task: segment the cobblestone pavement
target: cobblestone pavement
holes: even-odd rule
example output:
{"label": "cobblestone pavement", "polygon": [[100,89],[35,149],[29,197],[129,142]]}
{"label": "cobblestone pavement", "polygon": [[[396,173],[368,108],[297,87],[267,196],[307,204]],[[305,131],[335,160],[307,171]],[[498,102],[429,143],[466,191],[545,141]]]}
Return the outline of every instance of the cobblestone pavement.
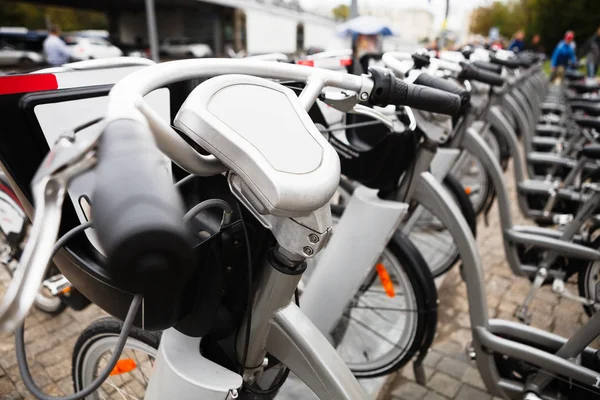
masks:
{"label": "cobblestone pavement", "polygon": [[[439,300],[439,318],[436,338],[431,350],[424,362],[427,382],[425,387],[416,384],[411,363],[400,371],[390,376],[380,393],[379,400],[387,399],[402,400],[439,400],[447,399],[464,400],[489,400],[493,398],[487,392],[474,362],[469,360],[465,351],[472,339],[468,312],[469,308],[466,293],[466,287],[456,266],[445,278],[438,292]],[[528,279],[514,277],[504,257],[504,251],[500,229],[497,205],[495,204],[489,214],[489,226],[480,218],[477,229],[477,238],[479,253],[484,263],[487,300],[490,318],[516,320],[513,315],[516,308],[524,299],[530,286]],[[544,286],[531,304],[533,315],[532,326],[569,337],[576,329],[588,320],[581,306],[573,301],[559,298],[552,293],[549,286]],[[511,167],[505,174],[512,200],[512,210],[514,223],[518,225],[533,224],[523,218],[518,208]],[[576,283],[570,282],[566,284],[572,292],[577,293]]]}
{"label": "cobblestone pavement", "polygon": [[[476,400],[493,399],[485,390],[474,364],[466,359],[465,348],[471,340],[465,286],[458,274],[458,269],[454,268],[448,275],[439,289],[440,306],[437,336],[432,350],[425,361],[426,366],[427,386],[423,387],[415,383],[411,365],[388,377],[379,396],[379,400],[435,400],[439,399]],[[31,371],[38,384],[47,394],[58,395],[72,393],[71,368],[72,350],[79,334],[88,324],[104,314],[97,308],[92,306],[78,313],[69,309],[55,318],[34,309],[26,322],[26,342]],[[478,227],[478,242],[480,254],[486,269],[485,274],[488,304],[490,317],[512,319],[516,307],[524,298],[529,287],[528,280],[514,277],[505,261],[496,205],[490,212],[489,227],[480,221]],[[586,318],[580,306],[572,302],[560,299],[544,287],[531,306],[535,312],[532,325],[563,335],[570,335]],[[0,333],[0,399],[34,399],[26,390],[19,376],[14,349],[14,336]],[[515,223],[520,224],[526,223],[521,218],[514,200],[513,211]],[[0,268],[0,285],[5,287],[9,276]],[[512,175],[507,175],[508,182],[513,183]],[[515,187],[510,187],[513,196]]]}

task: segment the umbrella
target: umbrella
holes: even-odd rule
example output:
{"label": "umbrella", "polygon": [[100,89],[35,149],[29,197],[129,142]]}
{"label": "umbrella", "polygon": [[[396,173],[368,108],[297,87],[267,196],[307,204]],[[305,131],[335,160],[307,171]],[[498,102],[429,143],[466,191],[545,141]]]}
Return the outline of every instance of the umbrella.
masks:
{"label": "umbrella", "polygon": [[362,16],[349,20],[337,27],[337,36],[349,36],[357,34],[370,35],[376,35],[380,34],[384,36],[390,36],[395,34],[390,27],[385,23],[377,18],[372,16]]}

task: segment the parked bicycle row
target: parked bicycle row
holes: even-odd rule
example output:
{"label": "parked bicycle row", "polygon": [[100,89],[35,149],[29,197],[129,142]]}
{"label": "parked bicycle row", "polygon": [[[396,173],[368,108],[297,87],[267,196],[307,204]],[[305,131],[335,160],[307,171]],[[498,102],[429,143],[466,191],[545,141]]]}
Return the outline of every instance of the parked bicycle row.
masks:
{"label": "parked bicycle row", "polygon": [[[592,342],[600,333],[597,310],[599,264],[597,203],[600,197],[597,175],[600,146],[595,143],[600,122],[599,86],[569,73],[560,87],[550,86],[538,54],[465,48],[462,52],[369,55],[363,61],[364,74],[349,74],[345,60],[325,55],[291,63],[283,54],[255,58],[188,60],[157,64],[141,59],[89,61],[33,74],[0,78],[10,89],[0,95],[5,120],[18,128],[20,134],[0,137],[0,159],[7,178],[0,195],[6,214],[2,260],[13,276],[0,306],[0,328],[16,332],[17,361],[24,384],[38,399],[50,398],[37,387],[27,365],[23,320],[33,305],[54,315],[69,307],[79,310],[93,303],[114,317],[93,322],[81,335],[74,348],[72,371],[75,394],[66,398],[140,398],[140,393],[128,393],[128,382],[136,379],[148,399],[187,399],[274,398],[291,372],[322,399],[361,399],[367,397],[356,379],[387,375],[412,361],[416,380],[425,383],[423,361],[435,337],[439,304],[434,278],[459,265],[466,285],[473,340],[469,351],[490,394],[509,399],[594,398],[600,389],[599,366]],[[495,201],[499,210],[505,256],[514,275],[530,278],[531,290],[516,315],[523,323],[488,318],[482,261],[475,243],[477,216],[485,219]],[[531,301],[544,284],[551,285],[554,293],[584,306],[591,320],[568,339],[529,326]],[[538,226],[514,226],[504,173],[510,159],[513,163],[520,210]],[[564,285],[570,278],[578,281],[579,293],[571,293]]]}

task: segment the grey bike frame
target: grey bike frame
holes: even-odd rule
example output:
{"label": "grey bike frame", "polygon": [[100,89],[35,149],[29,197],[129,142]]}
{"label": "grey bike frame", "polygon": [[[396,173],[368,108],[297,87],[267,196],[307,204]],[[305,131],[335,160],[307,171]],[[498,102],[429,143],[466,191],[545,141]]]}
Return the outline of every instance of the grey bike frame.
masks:
{"label": "grey bike frame", "polygon": [[526,227],[513,226],[508,192],[501,167],[494,158],[492,153],[476,131],[468,129],[465,139],[462,144],[463,148],[470,152],[482,162],[490,177],[496,191],[501,227],[503,234],[506,257],[513,273],[519,276],[536,274],[537,266],[523,266],[519,260],[516,244],[535,245],[549,250],[560,249],[572,257],[590,260],[600,260],[600,252],[581,245],[569,242],[574,236],[581,223],[577,222],[570,226],[569,235],[563,235],[561,240],[552,236],[540,234],[541,228],[537,228],[533,231]]}
{"label": "grey bike frame", "polygon": [[[596,372],[565,360],[584,351],[591,352],[596,350],[585,348],[600,332],[600,317],[596,318],[577,332],[572,338],[568,340],[525,325],[503,320],[488,320],[487,311],[487,303],[484,291],[483,268],[476,250],[476,244],[465,220],[455,204],[444,197],[443,193],[435,194],[436,182],[424,172],[415,189],[415,195],[423,202],[423,206],[431,210],[436,210],[436,216],[449,228],[456,243],[463,263],[463,278],[466,283],[470,316],[478,369],[487,388],[495,395],[513,399],[522,399],[525,389],[521,383],[500,378],[492,353],[504,354],[516,359],[525,361],[555,374],[572,378],[598,389],[600,380],[600,375]],[[493,153],[474,130],[467,130],[467,142],[473,141],[476,145],[467,146],[468,150],[482,159],[493,160]],[[562,351],[556,355],[545,352],[535,347],[547,346],[550,342]],[[501,218],[510,221],[510,213],[501,209]],[[502,177],[501,167],[496,163],[495,173]],[[507,199],[506,193],[498,193],[499,198]],[[510,340],[497,335],[511,337],[516,340]],[[548,382],[544,381],[539,384],[540,388]],[[533,345],[521,344],[519,340]]]}

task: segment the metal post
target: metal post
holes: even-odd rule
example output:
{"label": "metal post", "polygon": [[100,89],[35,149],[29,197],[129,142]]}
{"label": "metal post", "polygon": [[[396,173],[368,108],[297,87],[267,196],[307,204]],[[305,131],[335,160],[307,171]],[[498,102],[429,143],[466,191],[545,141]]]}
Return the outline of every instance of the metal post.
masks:
{"label": "metal post", "polygon": [[160,62],[159,57],[158,40],[156,20],[155,11],[154,0],[145,0],[146,9],[147,25],[149,45],[150,45],[151,57],[155,62]]}
{"label": "metal post", "polygon": [[445,15],[443,23],[441,35],[440,42],[438,45],[440,52],[445,47],[446,43],[446,38],[447,22],[449,13],[450,5],[450,0],[446,0],[446,6]]}
{"label": "metal post", "polygon": [[359,16],[358,7],[358,0],[352,0],[350,11],[350,19],[355,18]]}

